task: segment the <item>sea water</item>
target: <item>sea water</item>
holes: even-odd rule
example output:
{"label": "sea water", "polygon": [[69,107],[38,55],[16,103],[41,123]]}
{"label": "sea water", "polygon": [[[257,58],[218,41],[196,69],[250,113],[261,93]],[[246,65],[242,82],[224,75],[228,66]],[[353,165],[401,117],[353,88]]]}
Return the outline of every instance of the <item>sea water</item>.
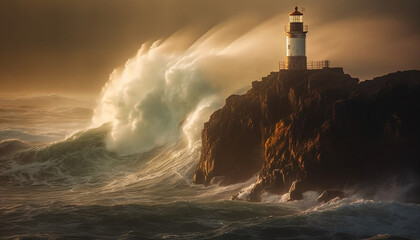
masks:
{"label": "sea water", "polygon": [[192,178],[200,151],[200,143],[188,148],[180,143],[158,147],[145,153],[121,157],[106,150],[104,139],[108,126],[82,131],[64,140],[43,146],[21,146],[19,141],[3,141],[0,145],[19,145],[15,151],[3,152],[0,161],[0,236],[4,239],[358,239],[371,237],[380,234],[388,234],[417,239],[420,234],[420,229],[417,224],[420,220],[420,206],[415,204],[366,200],[353,196],[319,205],[314,204],[317,193],[311,192],[305,193],[305,199],[300,201],[284,202],[280,196],[265,194],[261,203],[229,200],[231,196],[255,182],[255,177],[244,183],[228,186],[205,186],[193,184]]}

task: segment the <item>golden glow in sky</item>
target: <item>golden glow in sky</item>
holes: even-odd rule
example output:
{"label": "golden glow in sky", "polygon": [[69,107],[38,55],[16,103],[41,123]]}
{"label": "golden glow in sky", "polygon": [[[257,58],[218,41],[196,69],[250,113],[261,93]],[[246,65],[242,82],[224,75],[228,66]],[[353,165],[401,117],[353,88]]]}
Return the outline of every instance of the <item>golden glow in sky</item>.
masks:
{"label": "golden glow in sky", "polygon": [[[283,60],[285,53],[285,40],[283,29],[295,4],[305,8],[305,22],[310,28],[307,39],[307,55],[309,60],[330,59],[333,66],[343,66],[346,72],[362,79],[369,78],[395,71],[420,68],[420,20],[417,12],[420,4],[416,1],[373,1],[347,1],[343,0],[335,1],[320,0],[280,1],[276,0],[258,1],[253,0],[209,1],[182,0],[176,1],[165,0],[149,1],[116,1],[104,0],[88,1],[19,0],[15,1],[1,1],[0,6],[0,28],[3,32],[0,41],[0,93],[24,93],[39,92],[67,94],[88,94],[97,95],[109,78],[109,74],[116,68],[121,67],[129,58],[133,57],[143,43],[167,38],[180,30],[193,32],[191,38],[196,40],[215,29],[225,28],[225,40],[241,39],[242,34],[252,33],[253,29],[265,27],[264,38],[271,39],[254,44],[251,48],[245,45],[241,49],[251,60],[263,48],[271,48],[271,55],[262,60],[255,61],[255,72],[260,76],[266,75],[266,66],[276,71],[277,61]],[[233,29],[229,27],[232,21],[239,21],[243,21]],[[255,38],[263,39],[260,35]]]}

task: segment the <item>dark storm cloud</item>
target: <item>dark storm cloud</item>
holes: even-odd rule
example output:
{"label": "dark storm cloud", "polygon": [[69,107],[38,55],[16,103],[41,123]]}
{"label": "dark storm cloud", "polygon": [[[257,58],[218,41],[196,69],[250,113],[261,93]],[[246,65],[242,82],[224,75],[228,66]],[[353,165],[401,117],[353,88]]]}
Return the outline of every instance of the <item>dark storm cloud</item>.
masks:
{"label": "dark storm cloud", "polygon": [[[279,14],[287,14],[295,4],[306,6],[307,13],[306,20],[316,32],[311,32],[308,41],[315,48],[307,53],[317,54],[314,40],[329,42],[318,33],[329,34],[329,39],[334,39],[336,34],[353,34],[353,41],[346,41],[346,36],[336,36],[342,41],[338,49],[342,55],[359,54],[365,58],[358,60],[373,61],[369,54],[383,58],[396,58],[395,54],[400,54],[402,67],[419,68],[420,57],[417,51],[420,33],[419,2],[413,0],[397,1],[393,0],[349,1],[303,0],[299,1],[273,0],[233,0],[229,1],[215,0],[157,0],[151,1],[69,0],[65,1],[49,0],[7,0],[0,3],[0,92],[23,91],[78,92],[97,93],[107,80],[112,69],[122,65],[129,57],[133,56],[143,42],[166,37],[183,28],[194,28],[200,35],[215,25],[235,16],[242,15],[255,17],[263,21]],[[383,64],[366,62],[365,68],[353,58],[349,57],[324,54],[330,57],[361,76],[369,76],[370,68],[374,68],[373,72],[389,72],[393,62]],[[359,39],[362,46],[376,49],[368,54],[358,53],[354,45]],[[372,44],[363,39],[377,39],[377,44]],[[405,44],[401,48],[403,52],[398,52],[398,44]],[[279,24],[279,32],[285,23]],[[278,44],[284,43],[282,38]]]}

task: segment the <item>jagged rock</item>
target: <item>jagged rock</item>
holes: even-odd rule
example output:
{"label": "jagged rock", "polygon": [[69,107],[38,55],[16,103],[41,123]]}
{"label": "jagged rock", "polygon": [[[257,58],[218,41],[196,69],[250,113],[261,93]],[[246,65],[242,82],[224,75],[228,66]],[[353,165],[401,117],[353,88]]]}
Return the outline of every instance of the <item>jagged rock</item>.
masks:
{"label": "jagged rock", "polygon": [[[365,182],[380,181],[399,174],[403,183],[420,177],[420,71],[399,72],[359,83],[357,79],[343,73],[341,69],[326,69],[311,71],[289,71],[273,72],[262,81],[253,83],[253,88],[243,95],[234,95],[228,98],[224,107],[211,115],[202,132],[202,154],[194,176],[194,183],[209,185],[214,177],[223,177],[221,184],[231,184],[246,180],[259,172],[257,183],[251,193],[250,199],[257,202],[264,191],[280,194],[287,193],[293,182],[300,179],[300,193],[310,190],[341,189]],[[419,193],[411,193],[411,199],[416,202],[420,201]],[[406,174],[414,176],[405,178]]]}

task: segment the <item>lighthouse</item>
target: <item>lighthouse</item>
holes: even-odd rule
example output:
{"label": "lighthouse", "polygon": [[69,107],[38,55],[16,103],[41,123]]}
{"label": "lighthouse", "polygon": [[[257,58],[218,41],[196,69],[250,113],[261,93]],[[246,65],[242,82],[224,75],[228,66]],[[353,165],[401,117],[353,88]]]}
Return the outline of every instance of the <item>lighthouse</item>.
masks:
{"label": "lighthouse", "polygon": [[308,31],[308,26],[303,24],[303,13],[299,12],[297,7],[295,7],[295,11],[289,14],[289,23],[285,26],[286,42],[286,56],[285,69],[290,70],[307,70],[306,44],[306,35]]}

